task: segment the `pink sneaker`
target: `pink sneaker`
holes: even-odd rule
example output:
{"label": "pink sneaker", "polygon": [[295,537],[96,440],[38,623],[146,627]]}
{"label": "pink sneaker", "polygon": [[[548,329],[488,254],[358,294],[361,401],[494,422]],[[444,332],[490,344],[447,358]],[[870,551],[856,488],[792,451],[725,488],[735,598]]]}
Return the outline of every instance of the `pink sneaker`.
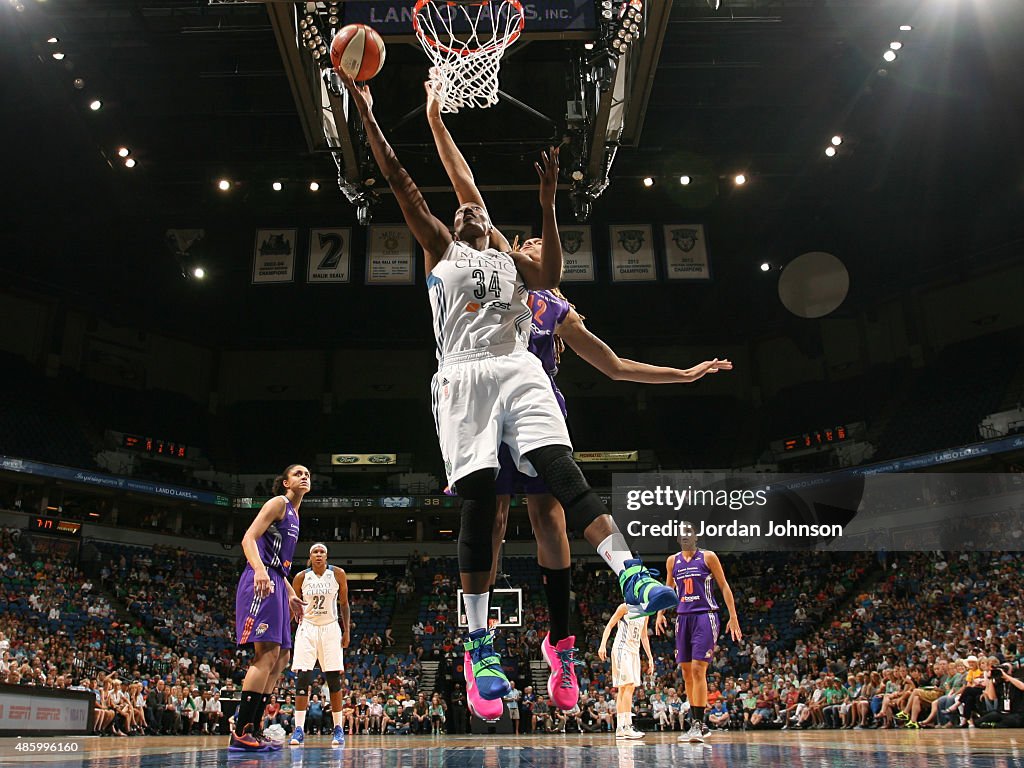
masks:
{"label": "pink sneaker", "polygon": [[575,659],[575,636],[568,636],[552,647],[550,640],[550,634],[547,634],[542,644],[542,651],[545,659],[552,670],[548,680],[549,694],[555,706],[562,710],[567,711],[572,709],[578,704],[579,694],[579,687],[574,667],[583,664]]}
{"label": "pink sneaker", "polygon": [[[494,721],[500,719],[504,709],[503,696],[509,692],[510,688],[508,681],[500,667],[500,658],[493,648],[493,635],[482,630],[470,634],[470,641],[465,643],[464,670],[466,685],[467,702],[472,713],[486,721]],[[478,673],[483,674],[487,690],[482,692],[476,678]]]}

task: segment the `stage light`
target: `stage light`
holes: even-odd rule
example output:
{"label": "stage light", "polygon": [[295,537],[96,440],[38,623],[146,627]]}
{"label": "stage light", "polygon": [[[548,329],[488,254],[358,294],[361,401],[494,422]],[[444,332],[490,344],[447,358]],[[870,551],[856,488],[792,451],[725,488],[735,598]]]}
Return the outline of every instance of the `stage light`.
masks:
{"label": "stage light", "polygon": [[913,27],[910,25],[905,24],[899,27],[900,31],[912,31]]}
{"label": "stage light", "polygon": [[102,108],[103,104],[101,100],[97,99],[89,103],[89,108],[93,111],[98,111]]}
{"label": "stage light", "polygon": [[59,38],[55,36],[48,38],[47,42],[51,44],[55,44],[59,42]]}
{"label": "stage light", "polygon": [[130,154],[130,149],[126,147],[122,146],[117,151],[118,156],[124,158],[128,157]]}
{"label": "stage light", "polygon": [[903,47],[901,42],[897,41],[890,42],[890,49],[894,51],[898,51]]}
{"label": "stage light", "polygon": [[312,181],[309,186],[310,191],[311,191],[315,192],[319,190],[320,186],[317,181]]}
{"label": "stage light", "polygon": [[222,191],[228,191],[231,187],[231,182],[226,179],[221,179],[218,183],[218,188]]}
{"label": "stage light", "polygon": [[825,151],[826,156],[830,157],[834,157],[836,154],[836,148],[833,146],[828,146]]}
{"label": "stage light", "polygon": [[834,135],[831,139],[831,144],[837,147],[841,145],[843,141],[842,137],[838,135]]}
{"label": "stage light", "polygon": [[737,174],[734,178],[735,185],[740,186],[744,185],[747,181],[746,175],[742,174]]}
{"label": "stage light", "polygon": [[52,58],[58,61],[64,60],[65,56],[66,55],[62,52],[57,51],[52,54]]}
{"label": "stage light", "polygon": [[883,55],[883,59],[888,62],[891,62],[897,59],[897,55],[893,50],[887,50]]}
{"label": "stage light", "polygon": [[204,279],[206,275],[205,271],[202,267],[198,266],[193,269],[192,274],[195,278],[200,280]]}
{"label": "stage light", "polygon": [[771,267],[770,263],[766,262],[762,262],[760,266],[760,270],[763,272],[767,272],[770,271]]}
{"label": "stage light", "polygon": [[282,189],[282,183],[278,181],[275,181],[272,185],[273,190],[276,191],[281,191]]}
{"label": "stage light", "polygon": [[691,184],[691,177],[687,175],[682,175],[680,178],[680,184],[685,186]]}
{"label": "stage light", "polygon": [[136,163],[135,159],[129,157],[125,161],[125,166],[130,169],[135,167]]}
{"label": "stage light", "polygon": [[645,187],[649,188],[654,186],[655,182],[654,178],[647,176],[649,177],[644,177],[642,182]]}

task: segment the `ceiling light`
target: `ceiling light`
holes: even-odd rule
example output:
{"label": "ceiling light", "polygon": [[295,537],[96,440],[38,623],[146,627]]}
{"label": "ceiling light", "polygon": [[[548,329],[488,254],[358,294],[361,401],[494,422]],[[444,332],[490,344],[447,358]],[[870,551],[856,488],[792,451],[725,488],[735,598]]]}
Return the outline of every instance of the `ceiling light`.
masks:
{"label": "ceiling light", "polygon": [[831,139],[831,144],[834,146],[840,146],[843,141],[842,137],[838,135],[834,135]]}
{"label": "ceiling light", "polygon": [[770,271],[771,267],[770,263],[766,262],[762,262],[760,266],[760,270],[763,272],[767,272]]}
{"label": "ceiling light", "polygon": [[888,50],[884,52],[883,57],[884,60],[890,62],[894,61],[897,57],[897,55],[893,50]]}
{"label": "ceiling light", "polygon": [[47,42],[51,44],[55,44],[59,42],[59,38],[55,36],[48,38]]}
{"label": "ceiling light", "polygon": [[52,54],[52,58],[59,61],[63,60],[65,58],[65,54],[62,52],[57,51]]}
{"label": "ceiling light", "polygon": [[747,181],[747,177],[743,174],[737,174],[734,178],[734,183],[739,186],[744,185]]}
{"label": "ceiling light", "polygon": [[192,274],[196,279],[203,279],[206,275],[205,271],[202,267],[198,266],[193,269]]}
{"label": "ceiling light", "polygon": [[135,167],[136,163],[135,159],[129,157],[125,161],[125,166],[130,169]]}
{"label": "ceiling light", "polygon": [[282,183],[278,181],[275,181],[272,185],[273,190],[276,191],[281,191],[282,189]]}
{"label": "ceiling light", "polygon": [[593,50],[594,48],[594,43],[590,42],[588,42],[584,44],[585,51],[586,50]]}
{"label": "ceiling light", "polygon": [[834,146],[830,146],[825,149],[826,156],[830,157],[834,157],[836,154],[836,149]]}
{"label": "ceiling light", "polygon": [[897,41],[892,41],[889,46],[891,50],[896,51],[900,50],[903,47],[901,42]]}
{"label": "ceiling light", "polygon": [[682,175],[679,180],[681,185],[689,185],[691,182],[691,177],[687,175]]}
{"label": "ceiling light", "polygon": [[311,181],[309,187],[310,191],[311,191],[315,192],[319,190],[320,186],[318,182],[315,181]]}
{"label": "ceiling light", "polygon": [[231,182],[226,179],[221,179],[218,183],[218,188],[223,191],[228,191],[231,187]]}
{"label": "ceiling light", "polygon": [[644,186],[649,188],[655,185],[655,181],[653,178],[648,176],[643,178],[643,182],[642,182]]}
{"label": "ceiling light", "polygon": [[89,108],[93,111],[98,111],[102,108],[103,104],[101,100],[97,99],[89,103]]}
{"label": "ceiling light", "polygon": [[122,146],[117,151],[118,156],[124,158],[128,157],[130,153],[130,149],[126,147]]}
{"label": "ceiling light", "polygon": [[911,25],[906,24],[899,27],[900,31],[912,31],[912,28],[913,29]]}

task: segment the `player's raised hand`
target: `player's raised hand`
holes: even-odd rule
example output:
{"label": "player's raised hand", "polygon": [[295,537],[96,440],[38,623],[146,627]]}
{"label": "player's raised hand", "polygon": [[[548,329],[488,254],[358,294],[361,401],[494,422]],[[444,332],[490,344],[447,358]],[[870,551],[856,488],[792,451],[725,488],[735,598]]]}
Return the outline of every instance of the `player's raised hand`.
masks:
{"label": "player's raised hand", "polygon": [[[441,105],[430,79],[424,82],[424,87],[426,94],[426,115],[429,120],[436,120],[441,118]],[[430,71],[433,72],[433,67]]]}
{"label": "player's raised hand", "polygon": [[336,70],[337,73],[349,92],[353,101],[361,115],[364,115],[372,112],[373,102],[373,98],[368,84],[357,85],[350,75],[344,72]]}
{"label": "player's raised hand", "polygon": [[542,207],[553,206],[557,189],[559,167],[558,156],[560,150],[556,147],[551,147],[548,152],[541,152],[541,163],[534,163],[540,180],[540,202]]}
{"label": "player's raised hand", "polygon": [[693,376],[692,381],[696,381],[705,375],[733,369],[733,364],[727,359],[721,359],[716,358],[709,361],[705,361],[693,367],[689,371]]}

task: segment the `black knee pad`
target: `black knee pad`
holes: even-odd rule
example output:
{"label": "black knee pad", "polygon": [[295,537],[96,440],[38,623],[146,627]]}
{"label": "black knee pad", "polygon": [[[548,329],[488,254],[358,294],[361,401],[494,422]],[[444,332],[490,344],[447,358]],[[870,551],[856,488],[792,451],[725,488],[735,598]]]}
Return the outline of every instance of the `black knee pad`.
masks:
{"label": "black knee pad", "polygon": [[341,676],[339,671],[332,672],[324,672],[326,680],[330,693],[338,693],[342,688],[342,683]]}
{"label": "black knee pad", "polygon": [[308,696],[314,677],[314,671],[312,670],[297,671],[296,688],[296,696]]}
{"label": "black knee pad", "polygon": [[567,524],[570,529],[583,532],[595,519],[610,512],[590,487],[572,456],[571,450],[568,446],[554,445],[539,448],[527,453],[526,456],[551,489],[552,494],[557,498],[565,511]]}
{"label": "black knee pad", "polygon": [[466,573],[490,572],[493,556],[492,536],[496,513],[495,482],[493,469],[487,468],[473,473],[457,481],[457,490],[462,499],[461,520],[458,543],[459,572]]}

